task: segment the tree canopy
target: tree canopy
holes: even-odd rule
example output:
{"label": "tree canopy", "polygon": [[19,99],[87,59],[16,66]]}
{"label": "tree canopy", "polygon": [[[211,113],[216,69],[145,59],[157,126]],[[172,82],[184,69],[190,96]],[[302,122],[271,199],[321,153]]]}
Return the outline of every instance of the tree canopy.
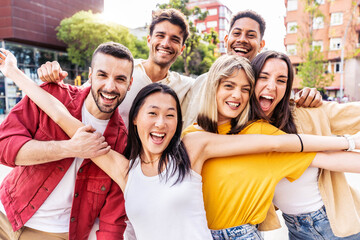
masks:
{"label": "tree canopy", "polygon": [[89,66],[92,54],[98,45],[105,42],[111,41],[120,43],[129,48],[135,58],[140,57],[147,58],[148,52],[147,44],[145,39],[139,40],[133,35],[129,31],[126,27],[120,25],[112,22],[105,21],[101,14],[95,14],[90,11],[81,11],[76,13],[71,17],[63,19],[57,29],[57,38],[62,41],[67,45],[67,50],[69,59],[72,63],[84,68]]}

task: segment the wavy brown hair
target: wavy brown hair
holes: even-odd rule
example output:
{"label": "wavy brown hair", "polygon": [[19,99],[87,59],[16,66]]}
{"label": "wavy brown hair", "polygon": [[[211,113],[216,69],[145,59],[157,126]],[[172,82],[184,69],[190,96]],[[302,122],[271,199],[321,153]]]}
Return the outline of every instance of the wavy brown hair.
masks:
{"label": "wavy brown hair", "polygon": [[266,51],[257,55],[252,61],[252,66],[255,73],[255,86],[261,71],[267,60],[275,58],[275,59],[279,59],[285,62],[288,68],[288,77],[285,95],[281,101],[276,106],[270,119],[270,123],[280,129],[287,133],[297,133],[296,127],[291,111],[292,104],[290,103],[290,99],[293,82],[294,76],[293,68],[291,62],[289,58],[286,54],[280,52],[272,51]]}

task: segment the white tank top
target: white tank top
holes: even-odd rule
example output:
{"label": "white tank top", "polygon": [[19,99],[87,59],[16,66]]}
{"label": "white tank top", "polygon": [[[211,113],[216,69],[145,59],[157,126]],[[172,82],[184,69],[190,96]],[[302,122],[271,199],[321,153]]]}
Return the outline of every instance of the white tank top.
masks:
{"label": "white tank top", "polygon": [[296,215],[315,211],[319,209],[324,205],[322,200],[318,186],[318,168],[309,167],[302,175],[302,176],[293,182],[288,181],[286,178],[283,179],[277,184],[273,201],[276,206],[284,213],[289,214]]}
{"label": "white tank top", "polygon": [[140,159],[138,157],[133,167],[130,171],[124,193],[126,213],[134,229],[137,240],[182,240],[186,239],[197,240],[213,239],[207,225],[206,216],[204,207],[202,189],[202,177],[192,170],[185,177],[182,182],[174,184],[177,178],[177,173],[166,181],[165,179],[166,169],[159,175],[151,177],[145,176],[141,169]]}

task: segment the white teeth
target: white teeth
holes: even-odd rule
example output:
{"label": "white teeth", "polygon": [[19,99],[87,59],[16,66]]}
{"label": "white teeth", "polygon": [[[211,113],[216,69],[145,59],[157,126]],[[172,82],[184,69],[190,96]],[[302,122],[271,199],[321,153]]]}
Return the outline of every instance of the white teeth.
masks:
{"label": "white teeth", "polygon": [[247,54],[248,50],[244,48],[237,47],[233,49],[236,51],[246,52]]}
{"label": "white teeth", "polygon": [[104,98],[111,100],[116,98],[116,96],[108,95],[104,93],[101,93]]}
{"label": "white teeth", "polygon": [[162,50],[157,50],[161,53],[166,54],[170,54],[170,52]]}
{"label": "white teeth", "polygon": [[227,104],[233,107],[237,107],[241,104],[237,103],[227,102]]}
{"label": "white teeth", "polygon": [[161,133],[151,133],[151,135],[153,135],[157,137],[163,137],[166,135],[164,133],[160,134]]}
{"label": "white teeth", "polygon": [[275,97],[267,96],[260,96],[266,99],[273,100],[274,98]]}

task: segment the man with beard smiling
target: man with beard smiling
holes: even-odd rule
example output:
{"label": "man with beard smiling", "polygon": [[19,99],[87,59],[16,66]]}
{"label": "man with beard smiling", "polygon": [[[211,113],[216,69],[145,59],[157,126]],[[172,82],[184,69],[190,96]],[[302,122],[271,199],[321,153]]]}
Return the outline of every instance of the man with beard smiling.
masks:
{"label": "man with beard smiling", "polygon": [[[58,239],[71,239],[76,240],[87,239],[96,218],[99,217],[100,228],[97,232],[97,239],[123,239],[126,218],[123,194],[118,185],[89,159],[107,153],[111,148],[122,153],[126,145],[127,133],[125,126],[116,109],[123,100],[132,83],[133,58],[129,50],[121,44],[109,42],[101,45],[95,50],[89,70],[89,79],[91,86],[81,89],[70,85],[46,83],[41,87],[51,93],[65,105],[72,115],[82,121],[86,126],[78,130],[72,140],[42,111],[30,100],[26,97],[16,105],[0,126],[0,163],[14,168],[10,174],[5,178],[0,188],[0,239],[45,239],[49,240]],[[9,77],[23,73],[16,68],[8,72]],[[97,130],[96,134],[85,133]]]}

